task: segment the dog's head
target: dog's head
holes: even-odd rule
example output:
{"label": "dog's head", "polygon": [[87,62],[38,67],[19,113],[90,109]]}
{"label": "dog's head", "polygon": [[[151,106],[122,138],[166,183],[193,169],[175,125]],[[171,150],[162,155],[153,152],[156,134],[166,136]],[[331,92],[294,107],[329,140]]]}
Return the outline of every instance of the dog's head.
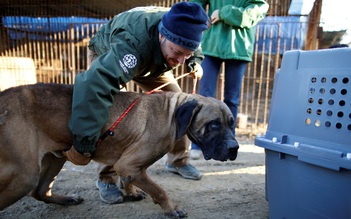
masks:
{"label": "dog's head", "polygon": [[200,147],[206,160],[212,159],[221,161],[234,160],[236,159],[239,146],[233,133],[235,121],[231,112],[225,103],[214,98],[208,97],[202,97],[198,96],[197,98],[186,102],[181,105],[176,109],[177,133],[177,138],[179,138],[186,134],[188,135],[189,139]]}

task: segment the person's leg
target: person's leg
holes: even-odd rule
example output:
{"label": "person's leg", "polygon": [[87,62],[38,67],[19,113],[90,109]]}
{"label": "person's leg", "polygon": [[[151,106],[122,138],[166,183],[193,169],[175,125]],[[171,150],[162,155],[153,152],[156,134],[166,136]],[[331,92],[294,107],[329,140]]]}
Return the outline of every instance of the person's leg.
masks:
{"label": "person's leg", "polygon": [[[174,149],[167,154],[167,158],[166,169],[171,172],[174,172],[179,174],[183,177],[187,179],[200,179],[203,174],[190,164],[188,163],[189,153],[189,147],[190,141],[186,135],[176,142]],[[139,86],[145,91],[149,91],[153,89],[170,81],[174,81],[161,89],[164,91],[180,92],[182,91],[178,84],[174,79],[173,73],[169,71],[165,73],[161,76],[157,78],[137,78],[133,79],[138,86]]]}
{"label": "person's leg", "polygon": [[[203,75],[199,83],[199,94],[203,96],[211,97],[215,97],[216,92],[216,88],[219,71],[222,63],[222,60],[218,58],[209,56],[205,56],[205,58],[201,65],[203,69]],[[193,159],[199,159],[202,155],[201,149],[195,144],[191,142],[191,146],[190,157]]]}
{"label": "person's leg", "polygon": [[[226,104],[230,109],[232,113],[236,124],[240,97],[240,93],[242,82],[243,77],[247,66],[248,61],[234,60],[225,60],[225,74],[224,97],[224,101]],[[233,129],[234,133],[235,133],[235,128]]]}
{"label": "person's leg", "polygon": [[96,186],[99,190],[100,199],[104,202],[110,204],[114,204],[121,203],[125,200],[123,198],[123,194],[120,190],[117,184],[118,176],[116,172],[114,171],[113,166],[108,166],[103,164],[99,164],[98,166],[98,170],[99,178],[96,182]]}
{"label": "person's leg", "polygon": [[222,62],[224,62],[220,59],[215,57],[208,56],[205,56],[205,58],[201,65],[203,69],[203,75],[199,83],[199,94],[206,97],[215,97],[216,92],[216,88],[218,77]]}

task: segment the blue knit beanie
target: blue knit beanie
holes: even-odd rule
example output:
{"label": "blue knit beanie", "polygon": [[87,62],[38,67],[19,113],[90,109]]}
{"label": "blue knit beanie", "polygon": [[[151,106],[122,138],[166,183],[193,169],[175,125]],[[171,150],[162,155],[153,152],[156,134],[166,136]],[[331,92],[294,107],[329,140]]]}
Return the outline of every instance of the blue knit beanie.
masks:
{"label": "blue knit beanie", "polygon": [[169,11],[164,14],[160,23],[158,27],[159,32],[167,39],[172,42],[178,45],[188,49],[194,51],[199,47],[201,41],[202,35],[202,31],[208,29],[209,21],[208,16],[205,11],[200,5],[196,3],[180,2],[181,3],[174,4]]}

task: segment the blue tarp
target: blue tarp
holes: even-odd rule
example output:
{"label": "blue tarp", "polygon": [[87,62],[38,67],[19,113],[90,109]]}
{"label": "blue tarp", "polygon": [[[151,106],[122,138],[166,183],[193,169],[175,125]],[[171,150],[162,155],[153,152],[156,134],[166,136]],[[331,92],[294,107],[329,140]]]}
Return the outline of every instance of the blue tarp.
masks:
{"label": "blue tarp", "polygon": [[261,53],[269,53],[276,54],[279,50],[279,54],[283,54],[285,51],[290,50],[302,49],[304,45],[307,29],[307,16],[271,16],[273,17],[268,16],[260,22],[257,26],[257,33],[259,38],[257,42],[258,50]]}
{"label": "blue tarp", "polygon": [[107,19],[101,19],[82,17],[38,17],[12,16],[2,17],[2,22],[5,27],[8,28],[8,32],[11,39],[15,39],[18,40],[22,38],[28,38],[31,40],[35,40],[48,41],[53,40],[53,34],[59,33],[74,28],[78,32],[73,39],[77,41],[81,40],[87,37],[92,35],[91,31],[87,31],[87,26],[91,28],[93,25],[105,23],[107,22]]}

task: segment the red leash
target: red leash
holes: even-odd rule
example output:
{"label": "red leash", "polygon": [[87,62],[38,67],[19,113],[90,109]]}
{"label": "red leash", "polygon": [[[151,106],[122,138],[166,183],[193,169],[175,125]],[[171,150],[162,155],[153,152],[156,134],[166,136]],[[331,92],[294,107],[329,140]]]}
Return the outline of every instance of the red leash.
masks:
{"label": "red leash", "polygon": [[[131,104],[123,113],[115,122],[105,133],[100,136],[96,144],[96,146],[100,145],[103,140],[108,136],[113,136],[114,134],[114,129],[131,110],[134,106],[139,100],[141,98],[136,98]],[[190,74],[191,73],[186,73],[180,76],[179,76],[173,80],[166,83],[150,91],[146,92],[146,94],[150,94],[168,85],[173,82],[178,80]],[[192,94],[195,94],[196,90],[197,79],[195,77],[194,79],[194,84],[192,92]]]}

